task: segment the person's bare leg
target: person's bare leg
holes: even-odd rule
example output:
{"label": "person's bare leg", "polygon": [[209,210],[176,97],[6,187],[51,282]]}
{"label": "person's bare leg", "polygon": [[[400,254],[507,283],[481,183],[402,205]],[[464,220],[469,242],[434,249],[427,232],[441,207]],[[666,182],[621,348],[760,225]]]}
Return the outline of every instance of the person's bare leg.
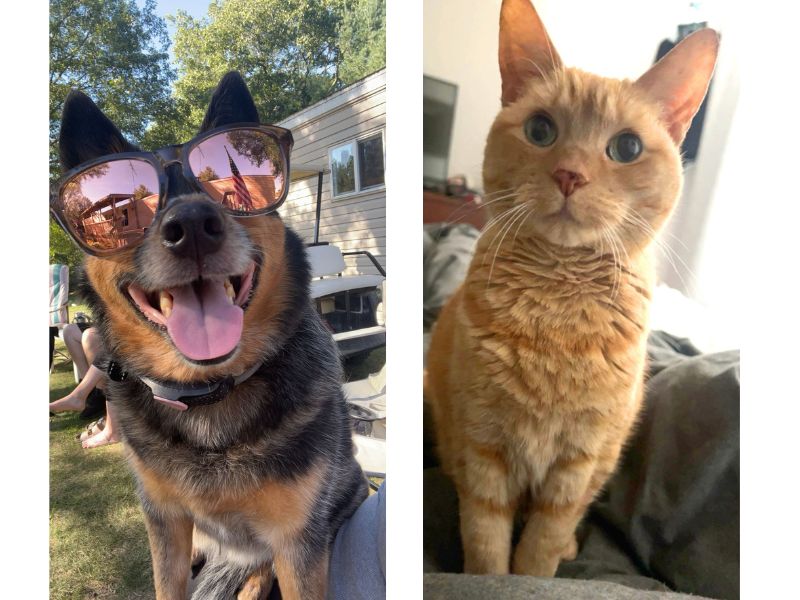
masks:
{"label": "person's bare leg", "polygon": [[89,449],[116,443],[120,441],[119,437],[114,427],[114,413],[113,402],[107,402],[106,407],[105,427],[100,431],[82,442],[83,449]]}
{"label": "person's bare leg", "polygon": [[49,408],[51,412],[75,411],[82,411],[85,407],[86,399],[91,391],[93,389],[103,382],[106,376],[104,372],[92,365],[87,372],[79,384],[66,396],[49,404]]}
{"label": "person's bare leg", "polygon": [[[104,352],[102,341],[95,327],[90,327],[83,332],[81,340],[83,350],[90,364],[94,363],[95,360],[98,355],[102,355]],[[96,383],[96,387],[100,389],[105,389],[105,378]]]}
{"label": "person's bare leg", "polygon": [[82,338],[83,334],[78,326],[74,324],[67,324],[63,329],[61,335],[71,357],[77,369],[80,381],[85,377],[92,360],[87,358],[82,342]]}

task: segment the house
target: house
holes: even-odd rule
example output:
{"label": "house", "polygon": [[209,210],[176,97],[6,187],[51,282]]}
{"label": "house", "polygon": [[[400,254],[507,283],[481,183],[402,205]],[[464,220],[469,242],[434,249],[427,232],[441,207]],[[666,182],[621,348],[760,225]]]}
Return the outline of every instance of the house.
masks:
{"label": "house", "polygon": [[[291,159],[292,169],[310,167],[308,177],[291,182],[288,198],[279,211],[286,223],[296,231],[306,243],[313,243],[316,217],[318,177],[315,172],[323,170],[321,191],[319,241],[334,244],[344,251],[368,250],[385,267],[386,236],[384,167],[385,163],[385,68],[294,114],[277,125],[293,130],[294,144]],[[347,256],[345,274],[377,274],[377,270],[367,256]]]}

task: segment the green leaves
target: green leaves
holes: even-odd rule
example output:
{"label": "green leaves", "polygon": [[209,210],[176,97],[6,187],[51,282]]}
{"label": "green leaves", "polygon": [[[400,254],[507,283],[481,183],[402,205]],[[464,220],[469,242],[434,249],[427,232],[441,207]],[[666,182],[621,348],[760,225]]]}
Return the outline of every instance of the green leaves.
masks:
{"label": "green leaves", "polygon": [[50,264],[66,264],[70,266],[72,271],[74,272],[73,268],[81,264],[83,257],[83,253],[72,241],[69,237],[58,225],[51,217],[49,224],[49,231],[50,243],[49,252]]}
{"label": "green leaves", "polygon": [[133,143],[140,143],[149,125],[169,111],[171,106],[170,87],[175,75],[170,67],[168,53],[169,41],[165,22],[155,14],[155,0],[146,0],[141,8],[135,0],[50,0],[50,98],[51,178],[56,178],[59,171],[57,155],[57,136],[63,102],[70,89],[77,88],[88,94]]}
{"label": "green leaves", "polygon": [[208,18],[195,19],[181,10],[173,19],[176,29],[174,51],[179,77],[175,87],[176,101],[187,119],[184,134],[189,137],[195,133],[216,83],[229,70],[238,70],[243,74],[252,93],[263,122],[276,122],[322,99],[337,90],[385,65],[385,0],[216,0],[210,5]]}
{"label": "green leaves", "polygon": [[339,43],[342,56],[342,63],[339,70],[341,79],[349,84],[384,67],[386,60],[385,42],[386,38],[385,22],[386,16],[385,0],[352,0],[347,2],[339,32]]}

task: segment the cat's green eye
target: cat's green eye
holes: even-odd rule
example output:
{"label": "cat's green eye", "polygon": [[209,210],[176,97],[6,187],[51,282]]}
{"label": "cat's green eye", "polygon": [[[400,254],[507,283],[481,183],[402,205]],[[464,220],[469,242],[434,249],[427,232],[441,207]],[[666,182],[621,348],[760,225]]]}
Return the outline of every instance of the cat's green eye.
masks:
{"label": "cat's green eye", "polygon": [[551,118],[545,114],[536,114],[527,120],[525,124],[525,131],[527,139],[535,145],[544,147],[549,146],[555,142],[558,132],[555,124]]}
{"label": "cat's green eye", "polygon": [[617,135],[611,139],[606,149],[607,156],[616,162],[625,163],[631,163],[639,157],[643,149],[643,145],[641,139],[635,134],[631,132],[624,132]]}

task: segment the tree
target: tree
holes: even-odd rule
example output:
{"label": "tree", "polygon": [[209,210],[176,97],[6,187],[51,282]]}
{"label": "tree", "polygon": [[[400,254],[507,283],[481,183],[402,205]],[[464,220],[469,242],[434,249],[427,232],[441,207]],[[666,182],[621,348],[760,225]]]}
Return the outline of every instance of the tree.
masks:
{"label": "tree", "polygon": [[83,253],[61,229],[59,225],[51,218],[49,227],[50,239],[49,258],[51,264],[66,264],[70,266],[71,270],[79,265],[83,258]]}
{"label": "tree", "polygon": [[146,184],[139,184],[134,190],[133,195],[133,199],[137,201],[150,196],[154,195],[154,192],[147,188]]}
{"label": "tree", "polygon": [[[195,19],[182,10],[172,19],[175,25],[174,54],[179,76],[175,86],[176,109],[184,120],[182,135],[187,139],[196,133],[215,85],[227,71],[234,69],[242,73],[251,91],[263,122],[276,122],[322,99],[353,81],[382,66],[386,61],[383,47],[385,10],[382,0],[212,0],[207,18]],[[346,78],[342,76],[343,55],[340,45],[340,33],[346,30],[350,38],[347,42],[348,53],[353,48],[351,62],[346,64]],[[355,51],[356,45],[365,41],[372,44],[372,49],[361,55]],[[348,20],[346,14],[351,6],[357,8],[360,17]],[[362,55],[369,55],[370,60],[364,60]]]}
{"label": "tree", "polygon": [[[158,134],[170,134],[169,129],[161,128],[149,133],[151,123],[177,113],[170,94],[170,85],[175,76],[168,63],[169,41],[165,22],[155,14],[155,0],[145,0],[141,6],[134,0],[50,0],[50,181],[55,181],[61,173],[58,158],[58,131],[64,101],[70,89],[76,88],[86,92],[133,143],[142,143],[147,132],[151,147],[172,143],[171,139],[159,139]],[[62,230],[51,220],[50,231],[52,261],[57,253],[69,266],[77,266],[82,255]]]}
{"label": "tree", "polygon": [[339,29],[339,44],[342,57],[342,62],[339,68],[339,74],[342,81],[349,84],[384,67],[386,62],[386,32],[385,28],[386,14],[385,0],[345,0],[342,20]]}
{"label": "tree", "polygon": [[57,178],[59,172],[57,146],[58,128],[64,101],[70,89],[77,88],[88,94],[132,142],[140,143],[150,124],[171,110],[170,85],[175,76],[169,65],[168,51],[169,41],[165,22],[155,14],[156,0],[145,0],[140,8],[136,0],[50,0],[50,106],[51,178]]}
{"label": "tree", "polygon": [[214,170],[209,164],[197,174],[197,178],[200,182],[204,182],[213,181],[220,179],[219,175]]}
{"label": "tree", "polygon": [[226,137],[238,155],[245,157],[249,162],[260,168],[262,164],[269,160],[273,168],[282,165],[280,147],[274,139],[264,134],[245,130],[235,130],[226,134]]}

